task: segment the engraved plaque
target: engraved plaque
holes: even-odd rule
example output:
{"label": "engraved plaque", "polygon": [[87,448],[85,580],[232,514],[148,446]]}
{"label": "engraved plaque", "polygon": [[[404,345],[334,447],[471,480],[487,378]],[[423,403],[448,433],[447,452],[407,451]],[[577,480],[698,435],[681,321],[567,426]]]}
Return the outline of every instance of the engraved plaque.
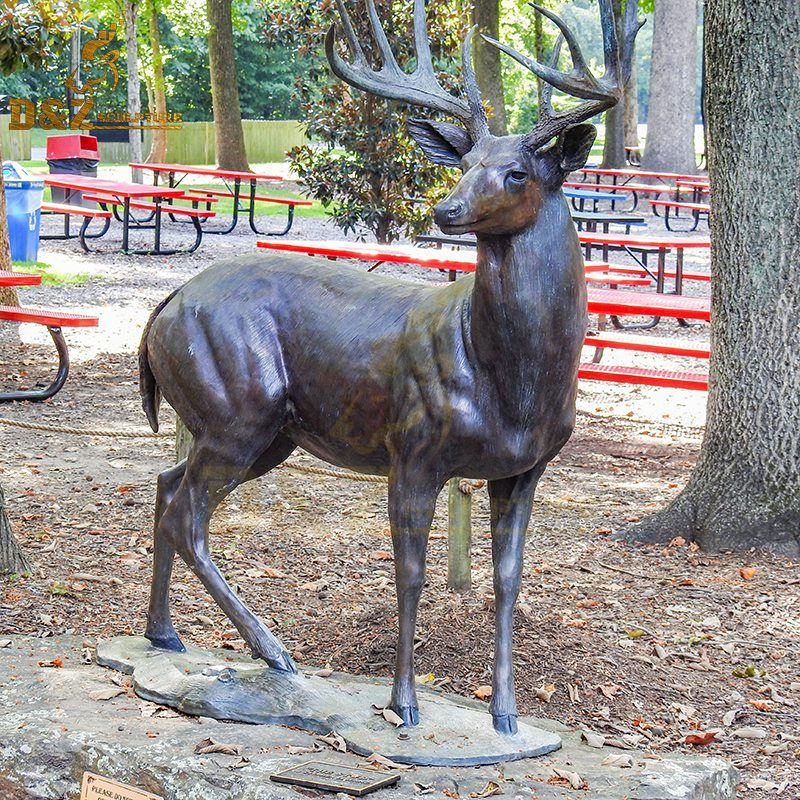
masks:
{"label": "engraved plaque", "polygon": [[323,762],[306,762],[270,776],[273,781],[295,785],[324,791],[341,792],[356,796],[362,796],[378,789],[393,785],[399,781],[400,776],[396,774],[388,774]]}
{"label": "engraved plaque", "polygon": [[123,784],[105,777],[84,771],[80,797],[80,800],[164,800],[163,798],[143,790]]}

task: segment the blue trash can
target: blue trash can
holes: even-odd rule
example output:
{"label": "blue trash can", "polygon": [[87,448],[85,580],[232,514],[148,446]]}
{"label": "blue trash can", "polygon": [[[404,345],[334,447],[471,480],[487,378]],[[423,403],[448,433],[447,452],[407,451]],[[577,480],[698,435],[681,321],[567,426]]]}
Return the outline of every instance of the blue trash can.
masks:
{"label": "blue trash can", "polygon": [[43,179],[33,175],[16,162],[4,161],[2,166],[11,254],[12,261],[37,261],[38,255],[41,207],[44,187]]}

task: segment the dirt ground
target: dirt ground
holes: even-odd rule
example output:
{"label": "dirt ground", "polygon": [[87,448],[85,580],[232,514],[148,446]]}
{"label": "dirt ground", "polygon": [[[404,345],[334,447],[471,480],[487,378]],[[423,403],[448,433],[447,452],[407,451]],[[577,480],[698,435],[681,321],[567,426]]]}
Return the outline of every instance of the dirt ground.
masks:
{"label": "dirt ground", "polygon": [[[800,569],[797,563],[763,554],[705,554],[677,539],[667,548],[619,544],[610,535],[668,502],[686,481],[698,452],[706,399],[704,393],[586,382],[581,388],[577,431],[541,481],[526,554],[523,586],[516,614],[515,650],[520,710],[599,733],[619,746],[657,753],[675,750],[724,755],[742,770],[742,797],[800,797]],[[14,530],[33,565],[33,574],[0,583],[0,633],[76,633],[91,641],[108,635],[143,632],[150,570],[151,522],[156,474],[174,461],[173,418],[164,413],[163,437],[128,438],[44,432],[0,424],[0,476]],[[391,675],[396,625],[393,573],[384,486],[310,475],[284,467],[233,494],[212,521],[212,553],[227,577],[302,663],[367,674]],[[39,258],[62,271],[89,276],[82,284],[25,291],[22,303],[84,309],[101,316],[100,329],[67,331],[74,367],[65,389],[49,403],[3,405],[0,416],[21,422],[69,426],[85,431],[149,432],[138,402],[135,350],[147,313],[166,293],[218,258],[255,251],[255,236],[210,237],[193,257],[135,258],[101,253],[84,256],[75,242],[46,244]],[[440,498],[429,550],[428,579],[420,609],[416,670],[421,679],[469,696],[492,681],[493,604],[486,490],[474,493],[472,589],[459,594],[447,590],[446,497]],[[241,649],[240,639],[197,581],[180,563],[173,579],[173,620],[186,641]],[[53,362],[45,331],[25,325],[21,344],[5,341],[0,354],[2,386],[41,382]],[[690,360],[607,352],[608,361],[698,369]],[[303,219],[293,237],[341,237],[326,221]],[[705,326],[679,330],[667,320],[657,334],[702,338],[709,334]],[[406,268],[394,272],[416,280],[440,280],[438,273]]]}

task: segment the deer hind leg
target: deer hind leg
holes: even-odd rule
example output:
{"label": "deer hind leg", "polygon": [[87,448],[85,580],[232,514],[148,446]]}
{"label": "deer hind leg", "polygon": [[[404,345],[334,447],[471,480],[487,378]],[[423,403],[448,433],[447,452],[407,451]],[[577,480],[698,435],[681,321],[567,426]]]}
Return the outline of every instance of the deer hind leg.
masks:
{"label": "deer hind leg", "polygon": [[523,564],[524,543],[536,485],[544,469],[543,465],[519,476],[490,482],[488,487],[490,495],[495,604],[495,656],[492,699],[490,705],[495,731],[511,735],[517,732],[517,712],[514,683],[512,645],[513,625],[513,610],[519,593]]}
{"label": "deer hind leg", "polygon": [[266,450],[253,455],[253,442],[257,437],[250,431],[240,437],[228,430],[224,442],[196,439],[187,460],[185,473],[170,504],[166,508],[159,524],[160,534],[167,538],[190,568],[195,573],[250,647],[254,658],[263,658],[272,668],[295,673],[297,668],[281,643],[233,591],[210,556],[208,545],[208,531],[211,514],[225,497],[244,481],[257,476],[286,458],[293,448],[283,436],[274,440]]}
{"label": "deer hind leg", "polygon": [[406,725],[411,726],[418,724],[419,714],[415,688],[414,657],[414,638],[418,605],[425,578],[425,561],[428,536],[435,508],[436,498],[440,488],[433,478],[427,483],[422,482],[418,475],[411,480],[393,476],[390,480],[389,491],[389,513],[394,554],[399,623],[395,670],[391,702],[391,707],[403,720]]}
{"label": "deer hind leg", "polygon": [[157,647],[172,651],[183,652],[185,648],[174,628],[171,620],[169,604],[169,589],[175,552],[174,545],[161,529],[160,522],[165,510],[172,500],[185,471],[186,460],[161,473],[158,478],[155,510],[152,583],[145,636]]}

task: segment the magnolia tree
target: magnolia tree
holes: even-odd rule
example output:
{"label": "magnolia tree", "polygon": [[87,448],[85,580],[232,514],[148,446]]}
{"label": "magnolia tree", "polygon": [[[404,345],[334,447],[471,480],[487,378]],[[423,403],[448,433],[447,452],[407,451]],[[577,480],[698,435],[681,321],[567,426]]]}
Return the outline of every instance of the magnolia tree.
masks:
{"label": "magnolia tree", "polygon": [[[79,4],[71,0],[20,0],[4,3],[0,12],[0,70],[5,76],[24,69],[41,68],[67,42],[80,18]],[[14,539],[6,513],[3,493],[0,485],[0,574],[26,571],[27,565]],[[0,269],[9,270],[11,265],[4,187],[0,170]],[[17,294],[13,293],[0,296],[0,303],[18,305]]]}
{"label": "magnolia tree", "polygon": [[[391,242],[403,234],[414,235],[430,225],[430,208],[449,188],[452,179],[444,168],[429,163],[405,131],[410,110],[406,106],[371,96],[349,87],[330,73],[322,51],[324,35],[332,23],[331,3],[295,3],[273,0],[266,27],[269,42],[295,44],[302,55],[313,56],[296,81],[296,92],[300,98],[311,144],[293,149],[289,154],[293,167],[314,197],[321,201],[337,225],[345,232],[372,232],[379,242]],[[463,0],[445,0],[428,6],[430,36],[435,63],[442,65],[439,78],[446,87],[456,90],[456,77],[445,70],[459,51],[461,38],[469,21],[469,7]],[[413,70],[413,44],[411,3],[393,4],[378,1],[377,6],[392,41],[406,43],[396,54],[400,65]],[[360,0],[348,4],[351,18],[368,57],[379,67],[371,42],[366,5]]]}

